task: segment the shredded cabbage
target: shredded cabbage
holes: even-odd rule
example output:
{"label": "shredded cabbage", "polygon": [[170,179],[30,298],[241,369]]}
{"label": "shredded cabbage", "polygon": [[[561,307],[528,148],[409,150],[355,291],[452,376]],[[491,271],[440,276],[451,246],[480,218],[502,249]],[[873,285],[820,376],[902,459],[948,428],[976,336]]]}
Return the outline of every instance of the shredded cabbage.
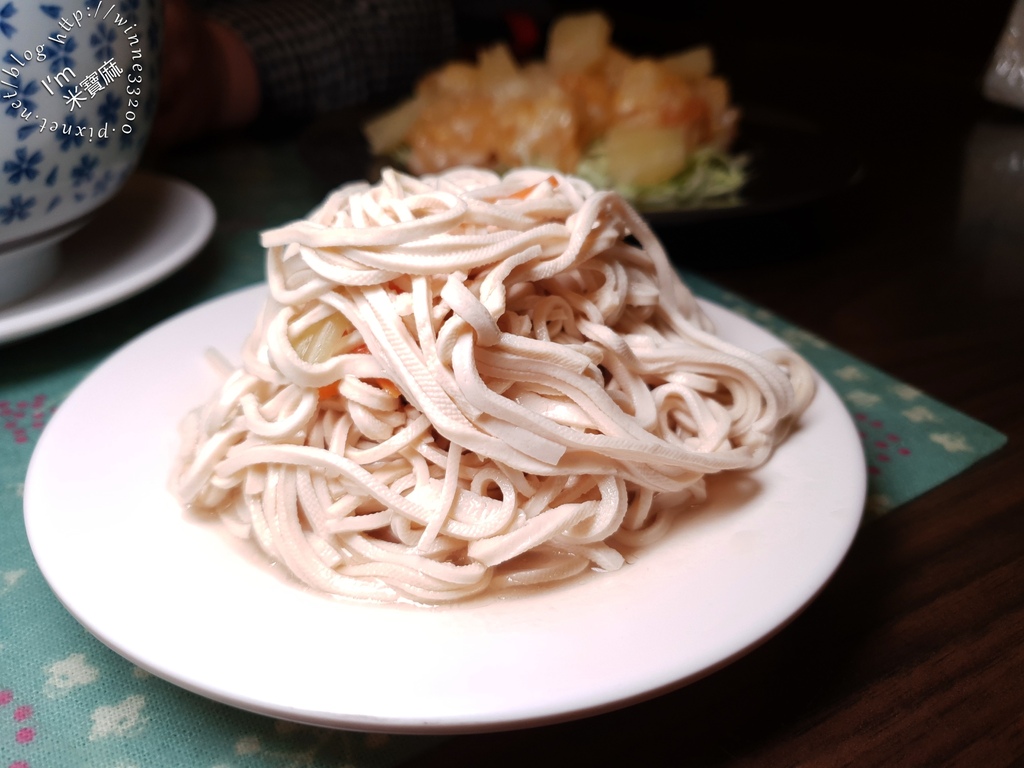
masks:
{"label": "shredded cabbage", "polygon": [[617,185],[612,182],[607,171],[607,159],[602,142],[596,142],[581,162],[575,173],[598,188],[613,189],[641,210],[736,205],[739,201],[739,192],[748,180],[748,157],[744,155],[732,155],[717,149],[706,147],[695,151],[683,170],[673,178],[652,186]]}

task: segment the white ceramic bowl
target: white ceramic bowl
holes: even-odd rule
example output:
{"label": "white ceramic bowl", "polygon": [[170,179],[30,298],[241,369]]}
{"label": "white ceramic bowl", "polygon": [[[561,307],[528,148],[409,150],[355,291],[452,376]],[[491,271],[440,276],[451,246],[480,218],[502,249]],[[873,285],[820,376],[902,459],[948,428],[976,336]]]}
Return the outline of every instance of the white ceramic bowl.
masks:
{"label": "white ceramic bowl", "polygon": [[157,103],[163,16],[161,0],[75,0],[65,3],[0,0],[0,306],[16,301],[40,287],[57,269],[59,242],[86,223],[93,212],[113,196],[136,167],[149,134]]}

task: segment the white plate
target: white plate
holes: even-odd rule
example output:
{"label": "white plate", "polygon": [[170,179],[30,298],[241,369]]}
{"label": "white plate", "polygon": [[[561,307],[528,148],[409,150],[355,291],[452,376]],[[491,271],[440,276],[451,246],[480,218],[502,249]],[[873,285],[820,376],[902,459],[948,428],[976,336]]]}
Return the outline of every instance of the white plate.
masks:
{"label": "white plate", "polygon": [[[83,625],[114,650],[152,673],[209,698],[282,719],[352,729],[411,733],[497,730],[573,718],[627,704],[694,680],[748,651],[784,625],[815,597],[845,556],[860,522],[866,479],[862,449],[851,420],[836,393],[824,383],[799,429],[761,471],[712,484],[709,503],[682,521],[674,533],[618,572],[594,575],[581,582],[515,599],[441,608],[355,604],[320,596],[288,581],[213,524],[196,523],[180,510],[166,488],[182,415],[209,396],[217,384],[202,355],[211,346],[232,355],[249,332],[266,292],[257,285],[200,305],[154,328],[112,355],[71,394],[44,431],[29,465],[24,500],[27,530],[34,556],[55,594]],[[756,350],[782,343],[751,323],[715,305],[704,304],[725,337]]]}
{"label": "white plate", "polygon": [[14,341],[64,324],[116,303],[144,290],[182,266],[200,250],[212,234],[216,218],[214,206],[207,196],[191,184],[164,176],[140,172],[128,179],[124,188],[81,229],[61,244],[59,273],[48,285],[17,303],[0,308],[0,343]]}

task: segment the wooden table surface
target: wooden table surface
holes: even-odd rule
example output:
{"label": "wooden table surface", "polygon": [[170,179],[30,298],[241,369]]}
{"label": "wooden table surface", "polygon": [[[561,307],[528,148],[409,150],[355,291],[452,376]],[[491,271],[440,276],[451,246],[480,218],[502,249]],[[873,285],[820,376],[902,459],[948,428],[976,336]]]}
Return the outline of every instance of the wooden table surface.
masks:
{"label": "wooden table surface", "polygon": [[[957,38],[954,21],[904,17],[903,39],[889,29],[876,51],[866,39],[848,57],[830,55],[826,39],[802,37],[803,27],[777,40],[756,33],[771,11],[738,25],[747,34],[724,38],[721,62],[732,76],[738,100],[758,101],[815,120],[863,163],[863,179],[846,191],[814,204],[737,220],[666,229],[661,234],[680,262],[1009,436],[1007,445],[950,481],[863,527],[835,577],[806,611],[770,640],[731,665],[677,691],[609,713],[556,725],[492,734],[458,736],[410,764],[423,767],[588,765],[813,766],[1007,766],[1024,764],[1024,277],[1024,113],[990,103],[981,95],[980,80],[1009,5],[995,4],[966,24],[958,57],[942,46]],[[862,18],[843,42],[870,26]]]}

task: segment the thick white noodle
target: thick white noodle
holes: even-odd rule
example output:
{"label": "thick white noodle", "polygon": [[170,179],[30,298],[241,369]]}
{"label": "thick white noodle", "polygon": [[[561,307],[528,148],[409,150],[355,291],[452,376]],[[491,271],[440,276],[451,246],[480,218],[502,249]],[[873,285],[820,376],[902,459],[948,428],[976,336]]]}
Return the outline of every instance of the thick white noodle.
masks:
{"label": "thick white noodle", "polygon": [[[623,549],[644,546],[664,536],[677,512],[703,500],[706,474],[755,468],[765,461],[815,395],[814,375],[804,361],[788,349],[757,354],[722,341],[680,278],[650,228],[620,196],[545,170],[519,169],[504,175],[464,168],[421,179],[387,169],[378,184],[353,183],[334,191],[310,217],[263,233],[270,297],[243,351],[242,367],[227,376],[219,393],[186,418],[173,485],[183,505],[220,514],[235,534],[251,537],[267,555],[313,589],[353,598],[445,603],[495,588],[562,580],[590,568],[613,570],[624,564]],[[306,330],[332,318],[350,331],[319,359],[296,349]]]}

